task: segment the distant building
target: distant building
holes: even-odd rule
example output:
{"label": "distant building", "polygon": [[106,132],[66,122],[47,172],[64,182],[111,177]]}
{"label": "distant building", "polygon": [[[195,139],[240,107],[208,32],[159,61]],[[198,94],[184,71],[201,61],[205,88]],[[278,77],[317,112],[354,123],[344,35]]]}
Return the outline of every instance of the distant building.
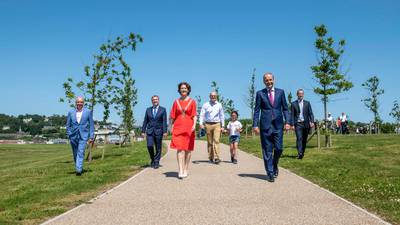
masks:
{"label": "distant building", "polygon": [[23,122],[27,124],[28,123],[32,121],[32,118],[26,118],[22,120],[24,121]]}

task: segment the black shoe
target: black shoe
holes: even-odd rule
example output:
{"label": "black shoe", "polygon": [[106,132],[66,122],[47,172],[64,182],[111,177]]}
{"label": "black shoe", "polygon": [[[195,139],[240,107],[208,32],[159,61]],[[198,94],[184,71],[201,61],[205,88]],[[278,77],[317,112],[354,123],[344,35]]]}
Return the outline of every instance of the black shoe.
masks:
{"label": "black shoe", "polygon": [[234,158],[235,157],[231,156],[231,162],[234,163]]}
{"label": "black shoe", "polygon": [[277,167],[274,171],[273,177],[276,178],[277,178],[279,174],[279,170]]}
{"label": "black shoe", "polygon": [[76,172],[76,176],[81,176],[82,174],[82,172]]}
{"label": "black shoe", "polygon": [[267,181],[270,182],[274,182],[275,180],[273,176],[271,175],[267,175],[266,178]]}
{"label": "black shoe", "polygon": [[154,168],[155,163],[153,161],[150,163],[150,167],[153,168]]}
{"label": "black shoe", "polygon": [[301,159],[305,156],[301,154],[299,155],[298,155],[297,159]]}
{"label": "black shoe", "polygon": [[209,159],[210,164],[211,163],[214,163],[214,160],[213,159]]}
{"label": "black shoe", "polygon": [[157,169],[161,166],[157,163],[155,163],[153,168],[156,169]]}
{"label": "black shoe", "polygon": [[236,159],[233,159],[233,164],[237,164],[238,163]]}
{"label": "black shoe", "polygon": [[215,159],[215,164],[217,164],[217,165],[221,162],[220,159]]}

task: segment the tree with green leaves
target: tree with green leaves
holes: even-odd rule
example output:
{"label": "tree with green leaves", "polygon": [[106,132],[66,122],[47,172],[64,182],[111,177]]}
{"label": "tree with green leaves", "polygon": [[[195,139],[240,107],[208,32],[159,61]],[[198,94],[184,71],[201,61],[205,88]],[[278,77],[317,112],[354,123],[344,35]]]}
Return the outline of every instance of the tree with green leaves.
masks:
{"label": "tree with green leaves", "polygon": [[248,91],[246,96],[245,97],[245,104],[250,108],[251,112],[251,119],[253,119],[254,110],[255,102],[256,89],[255,80],[255,73],[256,69],[254,67],[253,72],[251,76],[250,83],[250,84],[247,91]]}
{"label": "tree with green leaves", "polygon": [[229,116],[231,115],[231,112],[236,111],[233,100],[228,98],[225,98],[220,94],[218,84],[214,81],[211,82],[211,87],[217,94],[217,99],[221,104],[224,110],[224,113]]}
{"label": "tree with green leaves", "polygon": [[400,132],[399,130],[400,128],[400,106],[397,100],[393,102],[395,103],[394,104],[392,109],[390,113],[388,114],[393,117],[397,126],[397,132]]}
{"label": "tree with green leaves", "polygon": [[[340,70],[340,61],[342,56],[344,52],[345,40],[340,40],[336,45],[333,37],[327,37],[328,30],[325,25],[321,25],[314,28],[317,35],[317,38],[315,42],[315,45],[317,57],[317,65],[311,67],[312,73],[313,71],[315,81],[317,82],[318,86],[314,88],[314,93],[320,96],[324,106],[324,114],[325,128],[329,127],[328,126],[327,121],[327,106],[330,96],[344,92],[350,90],[353,86],[352,82],[348,81],[345,75]],[[326,148],[330,145],[331,142],[329,133],[325,131],[326,135]]]}
{"label": "tree with green leaves", "polygon": [[94,56],[94,62],[89,66],[84,66],[84,76],[82,80],[76,82],[70,77],[66,79],[68,80],[62,84],[65,92],[65,97],[60,98],[60,102],[64,102],[67,101],[72,107],[74,104],[77,90],[84,95],[85,100],[88,104],[89,109],[93,111],[96,105],[99,104],[104,107],[104,115],[103,120],[105,121],[109,118],[110,112],[110,108],[112,97],[111,93],[113,93],[113,81],[118,73],[113,72],[117,70],[119,58],[122,56],[123,49],[130,49],[135,52],[137,43],[142,42],[143,38],[139,35],[132,33],[130,33],[127,37],[119,36],[114,41],[108,40],[107,43],[101,45],[98,54]]}
{"label": "tree with green leaves", "polygon": [[378,125],[382,123],[379,113],[379,104],[378,97],[383,94],[384,94],[384,90],[379,87],[380,82],[378,77],[377,76],[373,76],[370,78],[364,83],[362,85],[368,92],[369,97],[367,97],[361,100],[363,102],[367,109],[368,109],[373,113],[374,117],[374,123],[375,127],[379,127]]}
{"label": "tree with green leaves", "polygon": [[291,92],[289,92],[288,95],[287,99],[288,97],[288,109],[290,113],[291,110],[291,105],[293,97]]}
{"label": "tree with green leaves", "polygon": [[130,134],[134,127],[135,120],[133,112],[133,108],[137,103],[137,89],[135,86],[135,81],[132,76],[130,67],[125,61],[122,55],[118,59],[122,67],[122,71],[114,70],[113,72],[116,76],[115,80],[116,82],[112,89],[113,89],[114,97],[111,99],[117,112],[122,118],[122,125],[124,129],[125,133],[125,140],[129,141]]}

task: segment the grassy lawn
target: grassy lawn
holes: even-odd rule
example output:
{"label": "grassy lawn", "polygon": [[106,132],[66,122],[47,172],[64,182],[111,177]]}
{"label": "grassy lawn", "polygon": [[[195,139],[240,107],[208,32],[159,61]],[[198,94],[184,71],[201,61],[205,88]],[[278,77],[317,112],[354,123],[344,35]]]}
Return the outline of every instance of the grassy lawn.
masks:
{"label": "grassy lawn", "polygon": [[[286,135],[284,138],[284,151],[280,163],[281,166],[335,193],[344,198],[349,200],[371,212],[375,213],[391,223],[400,224],[400,135],[383,135],[375,136],[371,135],[359,136],[334,136],[333,141],[334,148],[328,149],[317,150],[316,146],[316,138],[312,139],[306,152],[305,157],[301,160],[296,159],[297,153],[295,146],[295,139],[294,135]],[[242,137],[239,147],[240,149],[262,158],[260,142],[259,137],[251,138],[246,138]],[[227,139],[222,140],[226,143]]]}
{"label": "grassy lawn", "polygon": [[94,159],[89,165],[86,161],[83,168],[87,171],[80,177],[75,176],[71,149],[69,145],[0,145],[0,224],[37,224],[62,213],[94,197],[136,173],[143,167],[147,165],[149,160],[145,142],[141,142],[129,147],[106,146],[105,160],[101,160],[101,149],[95,150],[93,155]]}

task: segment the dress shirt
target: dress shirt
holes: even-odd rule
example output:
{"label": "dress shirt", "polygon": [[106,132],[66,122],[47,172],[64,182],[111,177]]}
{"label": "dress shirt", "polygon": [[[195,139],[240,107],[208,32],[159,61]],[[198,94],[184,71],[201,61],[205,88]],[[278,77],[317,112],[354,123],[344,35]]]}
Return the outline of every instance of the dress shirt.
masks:
{"label": "dress shirt", "polygon": [[83,110],[79,111],[77,111],[76,114],[76,118],[78,123],[80,123],[82,116],[82,114]]}
{"label": "dress shirt", "polygon": [[212,103],[210,101],[205,103],[204,104],[201,109],[200,116],[200,122],[201,126],[204,122],[220,122],[222,127],[224,127],[224,120],[225,120],[223,107],[222,107],[221,103],[218,102]]}
{"label": "dress shirt", "polygon": [[304,101],[302,100],[300,101],[299,99],[298,102],[300,111],[298,119],[298,122],[304,122],[304,118],[303,111],[304,103],[303,105]]}

